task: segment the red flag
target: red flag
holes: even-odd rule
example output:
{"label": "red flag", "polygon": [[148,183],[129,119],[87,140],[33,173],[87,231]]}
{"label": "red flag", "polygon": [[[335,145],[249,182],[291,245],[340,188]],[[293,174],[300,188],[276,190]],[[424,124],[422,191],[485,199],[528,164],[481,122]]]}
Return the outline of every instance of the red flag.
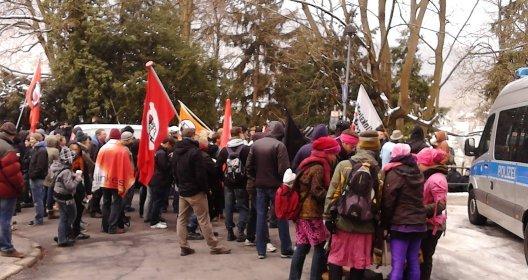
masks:
{"label": "red flag", "polygon": [[156,151],[163,140],[168,134],[168,127],[170,122],[175,115],[176,111],[167,93],[152,66],[154,62],[150,61],[146,64],[148,73],[147,75],[146,96],[144,101],[144,105],[142,121],[142,129],[138,157],[139,180],[144,186],[149,184],[154,172],[154,159]]}
{"label": "red flag", "polygon": [[40,60],[39,60],[29,87],[28,88],[25,95],[26,103],[30,109],[30,116],[29,120],[30,124],[30,131],[33,132],[36,130],[40,119],[40,109],[41,87],[40,83],[41,81],[41,64]]}
{"label": "red flag", "polygon": [[231,105],[230,99],[226,99],[225,106],[225,111],[223,121],[223,127],[220,144],[220,148],[222,148],[226,147],[231,135],[232,124],[231,111],[232,110]]}

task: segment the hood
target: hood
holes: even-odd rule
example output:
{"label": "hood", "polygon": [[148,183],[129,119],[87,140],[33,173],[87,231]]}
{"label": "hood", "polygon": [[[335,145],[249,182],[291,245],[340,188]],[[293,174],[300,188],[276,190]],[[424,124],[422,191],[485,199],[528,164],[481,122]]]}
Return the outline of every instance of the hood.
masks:
{"label": "hood", "polygon": [[237,147],[241,145],[244,145],[245,143],[246,142],[242,139],[237,138],[233,138],[229,140],[227,144],[227,147]]}
{"label": "hood", "polygon": [[35,146],[35,148],[46,147],[47,147],[47,146],[45,141],[42,141],[38,142]]}
{"label": "hood", "polygon": [[311,140],[314,141],[322,137],[327,136],[328,136],[328,130],[325,124],[320,124],[316,126],[315,127],[310,135]]}
{"label": "hood", "polygon": [[63,163],[63,162],[56,160],[55,162],[54,160],[50,166],[50,170],[49,168],[51,178],[54,178],[57,174],[59,172],[64,169],[69,168],[70,166]]}
{"label": "hood", "polygon": [[432,175],[438,173],[444,174],[444,175],[448,174],[448,168],[444,165],[434,165],[436,166],[431,166],[426,169],[423,173],[425,178],[427,179],[428,178]]}
{"label": "hood", "polygon": [[397,174],[405,178],[406,182],[407,182],[411,185],[419,185],[423,184],[424,180],[424,177],[419,170],[417,166],[401,165],[393,169]]}
{"label": "hood", "polygon": [[256,132],[252,137],[252,140],[253,142],[258,140],[264,138],[265,134],[264,136],[264,133],[260,132]]}
{"label": "hood", "polygon": [[12,142],[8,134],[4,132],[0,132],[0,139],[2,139],[9,143],[11,145],[13,144],[13,140]]}
{"label": "hood", "polygon": [[425,138],[424,133],[422,128],[419,126],[415,126],[412,131],[410,136],[410,140],[418,141],[426,139]]}
{"label": "hood", "polygon": [[376,153],[373,151],[368,150],[358,149],[355,155],[351,157],[351,161],[352,160],[356,162],[366,162],[370,163],[371,166],[379,166],[379,165],[376,159]]}
{"label": "hood", "polygon": [[434,132],[436,133],[434,134],[437,141],[437,143],[439,143],[447,140],[447,136],[446,132],[442,131],[436,131],[438,132]]}
{"label": "hood", "polygon": [[275,138],[276,139],[280,141],[284,136],[285,134],[285,129],[282,123],[281,123],[277,121],[271,121],[268,126],[267,135],[269,137]]}
{"label": "hood", "polygon": [[56,148],[57,147],[59,142],[56,136],[47,136],[44,141],[46,142],[47,147],[52,147]]}
{"label": "hood", "polygon": [[177,142],[174,149],[174,153],[177,155],[181,155],[185,153],[189,150],[192,149],[199,148],[199,143],[196,141],[190,138],[189,138],[186,137],[182,139],[182,141]]}

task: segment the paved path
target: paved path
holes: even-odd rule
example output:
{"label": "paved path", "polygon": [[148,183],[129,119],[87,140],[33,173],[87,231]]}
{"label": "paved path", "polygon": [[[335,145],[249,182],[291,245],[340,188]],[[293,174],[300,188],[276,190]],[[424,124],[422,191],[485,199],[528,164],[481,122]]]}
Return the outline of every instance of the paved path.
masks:
{"label": "paved path", "polygon": [[[217,279],[221,280],[286,279],[289,271],[289,260],[281,259],[278,253],[272,254],[265,260],[258,260],[254,247],[246,247],[239,243],[222,241],[233,249],[232,255],[211,256],[204,241],[191,241],[191,246],[197,250],[195,255],[180,257],[175,228],[176,214],[165,213],[169,226],[168,230],[152,230],[140,220],[137,213],[132,213],[132,229],[124,235],[108,235],[99,233],[99,219],[84,218],[89,223],[88,230],[92,238],[85,241],[79,241],[74,248],[58,248],[51,239],[56,233],[56,221],[46,221],[45,225],[39,227],[19,226],[18,234],[39,242],[44,250],[44,259],[34,266],[16,275],[11,279],[88,279],[92,280],[115,279]],[[472,226],[466,218],[465,197],[459,196],[450,198],[447,235],[441,238],[435,257],[433,279],[445,280],[460,279],[528,279],[528,269],[523,259],[522,240],[493,224],[482,227]],[[29,221],[32,215],[32,209],[24,209],[23,214],[16,217],[20,223]],[[219,232],[221,240],[225,240],[225,231],[222,223],[215,223],[215,230]],[[277,231],[272,229],[270,233],[274,243],[278,244]],[[307,279],[310,259],[307,258],[303,280]]]}

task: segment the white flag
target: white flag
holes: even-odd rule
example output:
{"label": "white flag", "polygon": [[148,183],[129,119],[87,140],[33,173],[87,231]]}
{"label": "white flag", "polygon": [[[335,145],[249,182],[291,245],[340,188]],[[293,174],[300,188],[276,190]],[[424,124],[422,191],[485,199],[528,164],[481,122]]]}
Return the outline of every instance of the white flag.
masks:
{"label": "white flag", "polygon": [[356,105],[353,122],[355,125],[357,131],[362,132],[368,130],[374,130],[383,124],[369,97],[367,93],[362,85],[360,85]]}

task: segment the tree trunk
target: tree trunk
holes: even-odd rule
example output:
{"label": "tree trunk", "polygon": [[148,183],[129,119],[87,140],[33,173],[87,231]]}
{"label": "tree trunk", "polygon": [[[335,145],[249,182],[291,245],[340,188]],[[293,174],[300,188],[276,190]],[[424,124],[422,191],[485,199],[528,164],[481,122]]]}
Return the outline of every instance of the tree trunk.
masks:
{"label": "tree trunk", "polygon": [[191,35],[191,25],[193,13],[193,0],[180,0],[180,9],[182,24],[182,39],[187,42],[190,43]]}
{"label": "tree trunk", "polygon": [[380,83],[380,70],[375,51],[376,47],[374,43],[372,38],[372,34],[370,30],[368,19],[368,0],[359,0],[359,5],[362,30],[364,34],[367,47],[369,62],[371,65],[372,78],[376,81],[376,90],[381,92]]}
{"label": "tree trunk", "polygon": [[378,61],[380,69],[379,90],[384,93],[388,96],[391,91],[392,78],[391,63],[391,58],[389,46],[388,41],[388,33],[386,21],[386,0],[379,0],[378,7],[378,15],[380,30],[381,46]]}
{"label": "tree trunk", "polygon": [[429,98],[426,103],[427,108],[424,114],[424,119],[429,120],[433,117],[435,113],[438,109],[436,106],[439,99],[439,95],[441,87],[443,66],[443,52],[445,36],[446,18],[446,0],[439,0],[439,12],[438,16],[439,22],[439,31],[437,34],[437,45],[435,51],[435,67],[433,77],[433,82],[430,88]]}
{"label": "tree trunk", "polygon": [[[421,0],[417,6],[416,0],[411,1],[411,15],[409,23],[410,36],[407,42],[407,51],[401,73],[400,80],[400,92],[398,104],[401,109],[401,114],[405,115],[409,113],[410,109],[409,87],[411,71],[413,65],[419,39],[419,35],[423,20],[429,1],[430,0]],[[402,121],[397,121],[398,129],[402,129]]]}

